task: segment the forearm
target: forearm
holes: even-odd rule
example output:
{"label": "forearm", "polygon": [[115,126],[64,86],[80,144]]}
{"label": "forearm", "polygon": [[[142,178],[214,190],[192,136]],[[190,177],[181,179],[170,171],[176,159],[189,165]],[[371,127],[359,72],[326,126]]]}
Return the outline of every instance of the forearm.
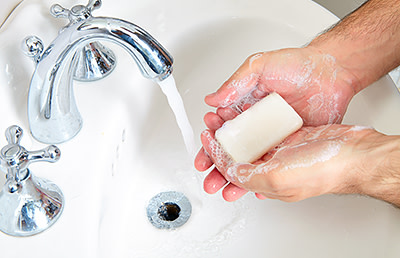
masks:
{"label": "forearm", "polygon": [[364,147],[364,158],[359,162],[357,176],[358,174],[357,182],[353,185],[358,185],[357,193],[370,196],[390,203],[400,208],[400,136],[387,136],[383,135],[375,139],[369,140],[367,144],[363,143]]}
{"label": "forearm", "polygon": [[324,53],[329,54],[335,57],[338,64],[340,65],[355,77],[355,81],[351,82],[354,87],[355,92],[358,92],[396,67],[400,64],[400,1],[396,0],[370,0],[354,12],[349,15],[334,27],[330,30],[314,39],[309,45],[309,47],[315,47]]}

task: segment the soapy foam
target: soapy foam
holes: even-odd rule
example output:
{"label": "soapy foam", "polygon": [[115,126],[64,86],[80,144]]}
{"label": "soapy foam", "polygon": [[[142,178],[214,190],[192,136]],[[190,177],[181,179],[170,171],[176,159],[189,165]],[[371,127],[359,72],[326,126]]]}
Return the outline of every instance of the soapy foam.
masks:
{"label": "soapy foam", "polygon": [[271,160],[267,162],[259,165],[249,164],[243,164],[237,163],[233,165],[228,168],[226,173],[227,175],[227,180],[233,183],[239,183],[243,185],[250,181],[253,176],[261,174],[266,174],[267,172],[277,168],[280,164],[276,162],[273,161],[275,160]]}
{"label": "soapy foam", "polygon": [[299,88],[304,87],[308,85],[310,81],[310,78],[315,70],[316,64],[310,60],[306,61],[302,68],[301,73],[296,76],[292,79],[292,83],[298,86],[296,87]]}
{"label": "soapy foam", "polygon": [[299,162],[290,164],[286,166],[282,169],[283,171],[298,168],[304,168],[311,167],[316,164],[319,163],[325,162],[329,160],[339,154],[342,145],[338,142],[331,142],[333,143],[329,143],[327,147],[319,152],[318,155],[313,155],[307,159],[300,160]]}
{"label": "soapy foam", "polygon": [[228,86],[226,87],[232,91],[225,97],[225,101],[219,106],[224,107],[226,107],[231,106],[236,104],[240,101],[242,97],[248,95],[248,93],[252,91],[256,86],[256,84],[252,87],[249,86],[249,83],[254,83],[254,81],[258,76],[257,74],[253,73],[248,76],[240,80],[232,80]]}
{"label": "soapy foam", "polygon": [[[330,160],[339,154],[342,147],[349,138],[347,134],[364,130],[370,130],[370,127],[358,126],[344,127],[340,133],[336,130],[331,130],[331,125],[327,125],[319,127],[319,130],[314,130],[306,135],[303,140],[304,141],[294,145],[282,145],[273,151],[274,153],[271,159],[261,164],[241,164],[237,163],[232,165],[227,169],[226,174],[228,180],[234,183],[237,182],[241,184],[244,184],[248,182],[256,175],[266,174],[275,169],[279,168],[280,171],[286,171],[291,169],[312,167],[316,164],[326,162]],[[327,141],[326,146],[317,153],[311,153],[307,155],[304,155],[304,149],[319,141]],[[299,157],[295,162],[291,162],[287,164],[283,161],[288,155],[294,158]],[[319,137],[324,134],[326,138],[320,139]]]}
{"label": "soapy foam", "polygon": [[[342,117],[338,104],[341,98],[341,94],[335,91],[335,85],[337,77],[336,59],[330,55],[325,54],[323,55],[317,55],[309,56],[307,60],[292,74],[283,73],[279,70],[275,72],[273,70],[268,72],[267,73],[264,78],[267,81],[281,81],[294,86],[299,94],[314,92],[316,92],[314,95],[309,97],[307,101],[309,106],[307,108],[303,113],[303,117],[309,124],[313,124],[312,121],[324,121],[324,123],[336,123],[340,121]],[[287,91],[290,92],[289,89],[279,88],[278,93]],[[324,84],[324,90],[322,87]]]}
{"label": "soapy foam", "polygon": [[238,168],[243,164],[237,163],[234,164],[227,168],[226,173],[226,179],[231,182],[234,183],[238,181],[235,179],[238,179],[240,183],[240,178],[239,173],[243,172],[242,171],[242,170]]}
{"label": "soapy foam", "polygon": [[[321,115],[326,114],[327,116],[326,123],[331,124],[338,122],[342,117],[339,111],[338,102],[340,97],[340,93],[336,93],[329,95],[323,94],[322,92],[317,94],[316,94],[311,97],[307,100],[309,113],[310,120],[314,120],[316,115],[323,114]],[[316,114],[315,112],[316,110],[320,111]]]}
{"label": "soapy foam", "polygon": [[256,89],[254,89],[242,97],[235,103],[229,106],[239,114],[242,113],[245,109],[245,107],[249,108],[248,107],[253,105],[259,101],[260,100],[253,95],[255,94],[253,94]]}
{"label": "soapy foam", "polygon": [[342,94],[336,93],[334,94],[333,95],[333,102],[330,103],[330,111],[329,119],[328,123],[335,123],[339,121],[342,117],[341,113],[340,115],[338,104]]}
{"label": "soapy foam", "polygon": [[[305,111],[308,112],[310,121],[324,119],[314,116],[320,116],[325,114],[325,121],[330,124],[340,121],[342,117],[338,103],[342,96],[339,92],[334,92],[322,93],[322,87],[323,83],[328,89],[334,89],[337,77],[336,61],[334,57],[330,55],[316,55],[311,57],[301,66],[300,73],[293,76],[289,76],[285,74],[277,73],[272,72],[265,76],[266,81],[285,81],[295,86],[300,92],[309,90],[310,87],[317,87],[316,94],[308,99],[309,108]],[[237,180],[242,183],[249,181],[255,174],[266,173],[273,169],[277,168],[279,163],[277,159],[285,148],[290,148],[293,150],[309,143],[303,143],[300,145],[288,147],[284,146],[278,146],[271,152],[275,152],[273,158],[267,162],[258,166],[254,165],[245,169],[243,166],[249,164],[231,164],[225,173],[229,181]],[[252,74],[241,80],[232,81],[228,87],[233,87],[234,89],[223,104],[223,107],[230,107],[234,110],[239,113],[243,111],[243,107],[247,104],[253,105],[259,99],[254,97],[258,84],[250,89],[248,84],[255,78],[256,74]],[[292,169],[298,167],[308,167],[320,162],[328,161],[339,153],[343,142],[337,141],[328,146],[320,153],[308,157],[307,160],[300,160],[299,163],[287,165],[286,169]],[[327,128],[321,128],[320,132],[313,132],[313,137],[318,138],[322,133],[326,133]],[[256,54],[249,59],[249,65],[262,56],[262,54]],[[228,98],[235,97],[236,100],[238,96],[242,96],[242,100],[232,101]],[[352,128],[348,130],[359,130],[359,128]],[[215,158],[217,163],[220,158]],[[334,140],[334,135],[333,138],[328,140]],[[221,153],[217,156],[221,157]]]}
{"label": "soapy foam", "polygon": [[350,131],[354,131],[354,132],[366,130],[371,130],[375,129],[371,126],[366,126],[354,125],[356,126],[352,126],[349,130]]}
{"label": "soapy foam", "polygon": [[[327,89],[333,89],[336,81],[337,69],[334,68],[336,61],[334,57],[327,54],[321,55],[311,56],[304,63],[299,70],[301,72],[291,75],[276,73],[269,73],[263,78],[267,81],[284,81],[295,86],[300,92],[309,90],[310,87],[318,87],[317,93],[310,97],[307,101],[309,105],[307,112],[310,121],[319,120],[315,115],[326,114],[325,120],[327,124],[336,123],[341,120],[342,116],[339,109],[338,102],[342,96],[336,92],[332,92],[324,94],[322,90],[322,85],[327,84]],[[258,89],[258,85],[255,81],[257,74],[253,73],[248,76],[240,80],[234,80],[227,86],[232,91],[226,97],[224,102],[219,106],[224,107],[229,107],[239,114],[243,111],[243,107],[250,106],[256,103],[260,99],[254,96],[259,94],[259,92],[255,93]],[[262,57],[262,53],[249,57],[249,67],[256,60]],[[253,82],[255,85],[248,85]],[[324,64],[322,67],[320,63]]]}
{"label": "soapy foam", "polygon": [[206,138],[209,143],[208,147],[209,151],[208,152],[206,151],[207,155],[208,155],[213,158],[212,159],[216,167],[219,169],[229,166],[232,164],[232,160],[230,158],[227,153],[226,154],[220,145],[211,134],[208,130],[206,130],[202,132],[202,135]]}
{"label": "soapy foam", "polygon": [[[280,70],[276,72],[268,71],[264,78],[267,81],[284,81],[294,86],[299,90],[299,94],[310,89],[311,87],[320,89],[314,89],[316,93],[307,100],[309,105],[307,109],[303,111],[309,116],[305,117],[310,121],[318,121],[322,120],[330,124],[339,122],[342,118],[338,103],[341,97],[340,93],[334,91],[334,86],[337,74],[336,61],[335,57],[327,54],[317,55],[309,56],[307,60],[303,63],[296,73],[291,75],[287,74],[282,74]],[[219,106],[224,107],[229,107],[236,112],[240,114],[246,105],[252,105],[260,99],[255,97],[255,91],[259,89],[255,79],[259,76],[254,73],[240,80],[234,80],[226,87],[231,88],[230,94],[226,96],[225,101]],[[254,61],[262,57],[262,52],[249,58],[249,64],[250,68]],[[324,84],[330,92],[326,93],[321,89]],[[248,85],[253,82],[255,85]],[[290,52],[287,56],[291,56]]]}
{"label": "soapy foam", "polygon": [[282,74],[280,70],[278,72],[280,73],[276,74],[272,73],[268,73],[265,77],[266,82],[267,81],[285,81],[291,84],[296,86],[297,89],[305,88],[306,90],[309,86],[316,67],[316,63],[312,61],[312,57],[310,57],[310,59],[304,62],[304,63],[300,69],[295,71],[299,73],[297,73],[293,75],[283,74],[285,73]]}
{"label": "soapy foam", "polygon": [[[342,97],[340,93],[336,92],[330,92],[327,94],[323,94],[322,84],[325,83],[327,89],[334,89],[334,85],[336,81],[337,73],[337,69],[332,67],[336,67],[336,61],[334,57],[326,54],[321,56],[317,56],[322,60],[317,62],[321,62],[324,64],[323,68],[313,80],[312,82],[316,84],[319,88],[320,93],[318,93],[313,96],[308,100],[310,113],[310,118],[315,111],[315,110],[319,110],[319,114],[327,114],[328,116],[326,122],[330,124],[338,122],[342,117],[339,111],[338,103],[341,97]],[[316,65],[314,62],[314,70]]]}

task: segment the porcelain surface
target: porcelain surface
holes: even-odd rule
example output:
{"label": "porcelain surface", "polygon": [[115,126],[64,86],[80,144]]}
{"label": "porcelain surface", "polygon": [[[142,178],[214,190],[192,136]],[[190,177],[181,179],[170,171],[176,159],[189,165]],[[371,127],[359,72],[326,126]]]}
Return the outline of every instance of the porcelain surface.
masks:
{"label": "porcelain surface", "polygon": [[[71,141],[58,145],[62,152],[60,161],[54,164],[34,164],[31,168],[33,174],[50,180],[61,188],[66,200],[63,214],[54,226],[39,235],[26,238],[16,238],[0,233],[1,256],[44,257],[319,257],[400,257],[400,211],[385,203],[362,196],[322,196],[295,203],[286,203],[274,200],[258,201],[251,193],[235,203],[223,202],[220,193],[208,196],[202,189],[203,174],[196,172],[186,153],[182,138],[166,99],[156,83],[143,79],[136,65],[119,46],[108,44],[117,54],[117,66],[111,75],[100,81],[88,83],[74,82],[77,104],[84,121],[82,131]],[[173,74],[197,137],[204,128],[202,117],[210,109],[203,101],[205,95],[216,90],[251,53],[287,47],[297,47],[306,44],[317,34],[337,21],[336,17],[312,1],[306,0],[212,0],[194,1],[172,0],[167,2],[158,0],[104,0],[101,8],[92,15],[116,17],[130,21],[144,28],[168,49],[175,58]],[[67,21],[53,18],[48,11],[53,2],[49,0],[25,0],[10,16],[0,30],[0,133],[12,124],[17,124],[29,131],[26,108],[29,82],[34,69],[33,64],[20,50],[21,41],[28,35],[38,35],[47,47]],[[400,135],[400,96],[389,76],[385,77],[354,98],[345,119],[344,123],[372,126],[383,133]],[[183,192],[192,204],[192,215],[185,225],[173,231],[156,229],[147,219],[146,208],[151,197],[163,191]],[[38,149],[44,147],[26,133],[21,143],[27,148]],[[67,7],[87,2],[59,0],[60,5]],[[0,136],[0,145],[5,145],[5,138]]]}

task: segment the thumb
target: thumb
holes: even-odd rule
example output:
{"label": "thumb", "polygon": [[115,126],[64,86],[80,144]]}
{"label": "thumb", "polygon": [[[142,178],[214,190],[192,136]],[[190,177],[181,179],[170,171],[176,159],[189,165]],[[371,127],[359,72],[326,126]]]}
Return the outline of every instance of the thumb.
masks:
{"label": "thumb", "polygon": [[254,89],[255,89],[262,74],[263,69],[263,65],[262,58],[263,54],[259,53],[251,56],[246,59],[246,60],[232,76],[215,92],[205,97],[205,102],[209,105],[215,107],[226,107],[231,105],[238,101],[249,93]]}

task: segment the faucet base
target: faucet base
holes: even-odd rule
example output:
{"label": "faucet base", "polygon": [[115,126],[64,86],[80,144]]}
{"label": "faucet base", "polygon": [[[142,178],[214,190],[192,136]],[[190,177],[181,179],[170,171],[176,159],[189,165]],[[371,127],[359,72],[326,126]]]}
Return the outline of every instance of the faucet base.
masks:
{"label": "faucet base", "polygon": [[11,189],[7,183],[0,194],[0,230],[8,235],[22,237],[35,235],[45,230],[54,224],[61,215],[64,205],[64,198],[60,189],[54,184],[47,180],[35,177],[30,174],[26,179],[19,183],[16,187]]}
{"label": "faucet base", "polygon": [[98,80],[103,78],[112,72],[115,67],[116,63],[116,58],[114,53],[108,48],[96,41],[85,45],[82,49],[77,51],[74,58],[76,58],[77,65],[74,74],[74,79],[80,81],[93,81]]}

